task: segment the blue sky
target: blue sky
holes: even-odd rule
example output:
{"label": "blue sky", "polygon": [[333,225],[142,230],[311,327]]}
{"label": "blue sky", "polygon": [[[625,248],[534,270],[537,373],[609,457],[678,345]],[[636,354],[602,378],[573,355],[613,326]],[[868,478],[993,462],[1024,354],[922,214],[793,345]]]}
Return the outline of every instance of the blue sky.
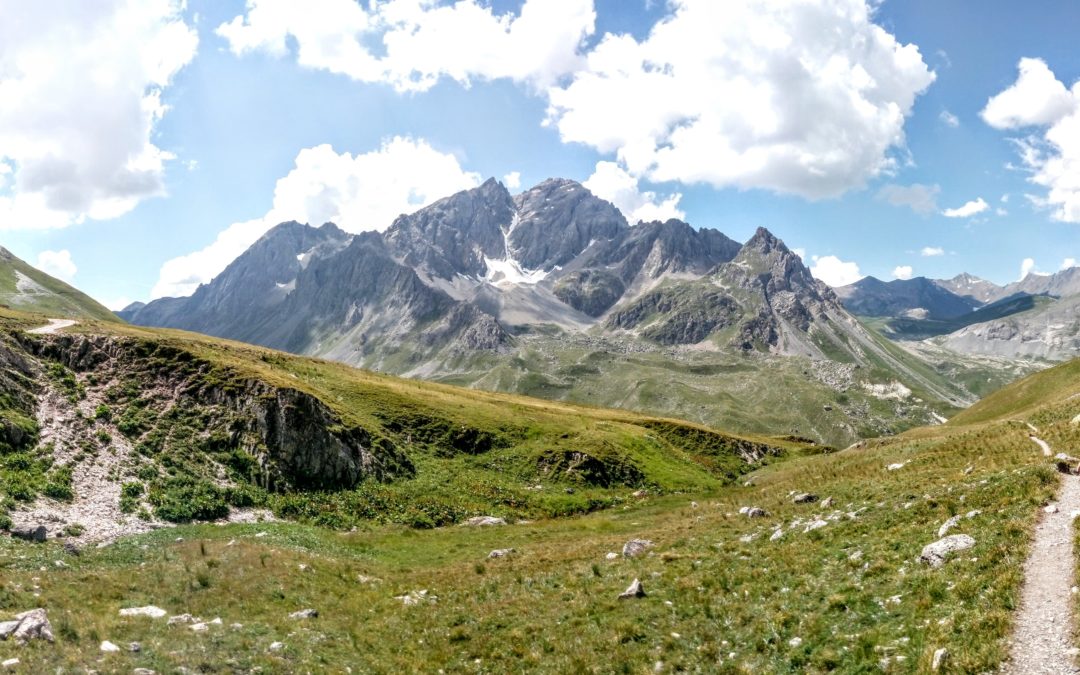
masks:
{"label": "blue sky", "polygon": [[[391,0],[381,10],[347,0],[319,0],[298,16],[288,3],[148,0],[135,12],[126,2],[62,3],[47,13],[10,0],[0,0],[0,24],[39,27],[0,36],[0,90],[15,91],[14,103],[0,103],[0,243],[111,305],[192,290],[276,220],[336,216],[351,230],[386,228],[393,215],[487,178],[518,174],[522,190],[552,175],[584,181],[625,210],[645,216],[679,215],[697,227],[714,227],[741,241],[764,225],[804,254],[826,281],[849,280],[856,274],[944,277],[967,271],[1002,284],[1016,279],[1022,270],[1053,272],[1080,252],[1080,94],[1068,90],[1080,77],[1075,41],[1080,5],[1070,1],[1029,3],[886,0],[858,19],[863,0],[768,2],[703,3],[620,0],[533,0],[526,13],[520,0],[450,3]],[[665,71],[634,70],[609,96],[597,96],[592,76],[633,67],[640,52],[671,59]],[[379,15],[413,40],[397,53],[384,42],[387,24],[364,33],[354,26],[400,4],[404,19]],[[813,83],[784,78],[793,51],[806,62],[847,64],[839,80],[822,64]],[[864,72],[873,84],[868,111],[849,110],[845,97]],[[659,121],[681,114],[695,116],[664,128],[657,146],[641,145]],[[711,48],[723,65],[698,69],[694,59]],[[659,20],[668,25],[666,38],[649,39]],[[1028,59],[1029,80],[1017,79],[1022,57]],[[424,31],[452,19],[453,31]],[[833,29],[843,38],[835,45],[823,37]],[[988,99],[1013,89],[989,109]]]}

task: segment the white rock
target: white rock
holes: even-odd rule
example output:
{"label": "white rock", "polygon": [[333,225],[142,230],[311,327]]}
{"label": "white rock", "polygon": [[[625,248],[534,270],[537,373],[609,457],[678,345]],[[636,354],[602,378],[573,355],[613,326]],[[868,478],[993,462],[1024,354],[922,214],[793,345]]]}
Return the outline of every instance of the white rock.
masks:
{"label": "white rock", "polygon": [[779,539],[783,536],[783,529],[776,529],[770,537],[770,541],[775,541]]}
{"label": "white rock", "polygon": [[254,535],[257,538],[267,537],[268,533],[264,531],[260,531],[262,532],[259,532]]}
{"label": "white rock", "polygon": [[931,669],[935,672],[940,671],[947,661],[949,656],[949,651],[945,648],[939,648],[934,652]]}
{"label": "white rock", "polygon": [[504,549],[496,549],[491,551],[488,555],[488,559],[494,559],[506,557],[517,552],[514,548],[506,548]]}
{"label": "white rock", "polygon": [[941,567],[945,562],[948,556],[955,552],[972,548],[976,542],[970,535],[959,534],[945,537],[924,547],[919,560],[935,568]]}
{"label": "white rock", "polygon": [[198,632],[205,632],[209,630],[209,624],[203,622],[199,622],[190,625],[189,627],[191,631]]}
{"label": "white rock", "polygon": [[100,643],[100,651],[105,652],[120,652],[120,647],[113,643],[107,640]]}
{"label": "white rock", "polygon": [[415,590],[400,596],[395,596],[395,599],[401,601],[406,606],[413,606],[428,603],[433,603],[437,601],[437,597],[429,594],[428,590]]}
{"label": "white rock", "polygon": [[317,618],[319,615],[318,610],[309,608],[293,612],[289,614],[289,617],[293,619],[304,619]]}
{"label": "white rock", "polygon": [[160,618],[166,615],[166,611],[158,607],[150,605],[150,606],[127,608],[123,608],[119,610],[120,616],[145,616],[153,618]]}
{"label": "white rock", "polygon": [[507,524],[504,518],[490,516],[479,516],[468,519],[461,526],[472,527],[499,526]]}
{"label": "white rock", "polygon": [[907,462],[901,462],[899,463],[895,463],[889,464],[886,468],[887,471],[893,471],[901,469],[905,466]]}
{"label": "white rock", "polygon": [[618,558],[619,554],[615,552],[608,552],[605,557],[608,560],[614,560]]}
{"label": "white rock", "polygon": [[938,531],[938,537],[940,538],[945,536],[949,530],[958,525],[961,518],[959,515],[954,515],[942,524]]}
{"label": "white rock", "polygon": [[806,526],[803,533],[807,533],[828,526],[828,521],[818,519],[813,521]]}
{"label": "white rock", "polygon": [[799,647],[802,643],[802,639],[799,637],[794,637],[789,640],[788,644],[792,647]]}
{"label": "white rock", "polygon": [[278,641],[274,641],[276,642],[271,643],[269,647],[269,651],[280,651],[284,648],[284,644]]}
{"label": "white rock", "polygon": [[1059,512],[1059,507],[1055,504],[1050,504],[1044,508],[1044,511],[1049,514],[1055,514]]}
{"label": "white rock", "polygon": [[621,600],[645,597],[646,595],[642,584],[639,579],[635,578],[625,591],[617,597]]}
{"label": "white rock", "polygon": [[0,663],[0,666],[7,668],[12,668],[18,665],[21,661],[17,658],[9,658]]}

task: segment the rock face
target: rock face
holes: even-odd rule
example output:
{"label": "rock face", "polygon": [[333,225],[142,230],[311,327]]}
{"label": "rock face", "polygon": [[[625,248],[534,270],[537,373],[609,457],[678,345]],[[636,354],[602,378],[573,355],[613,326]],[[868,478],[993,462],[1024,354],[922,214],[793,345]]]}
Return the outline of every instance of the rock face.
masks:
{"label": "rock face", "polygon": [[970,535],[959,534],[947,536],[925,546],[922,551],[919,559],[933,568],[941,567],[953,553],[971,548],[976,544],[975,540]]}
{"label": "rock face", "polygon": [[209,435],[221,449],[236,448],[255,458],[258,470],[255,480],[266,488],[342,489],[352,487],[366,478],[386,481],[416,473],[409,458],[387,438],[375,437],[362,427],[346,424],[319,399],[303,391],[271,385],[260,380],[225,380],[202,377],[213,369],[209,363],[201,363],[193,355],[161,343],[146,343],[138,340],[73,334],[52,336],[27,343],[34,353],[79,372],[93,368],[99,377],[136,378],[156,388],[173,392],[157,412],[159,418],[175,407],[187,411],[197,410],[206,412]]}

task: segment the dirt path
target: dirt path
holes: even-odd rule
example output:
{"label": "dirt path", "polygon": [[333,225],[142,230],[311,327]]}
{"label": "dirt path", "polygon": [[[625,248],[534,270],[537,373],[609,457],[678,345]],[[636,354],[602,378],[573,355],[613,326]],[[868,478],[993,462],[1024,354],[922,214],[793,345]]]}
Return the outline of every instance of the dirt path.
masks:
{"label": "dirt path", "polygon": [[1052,451],[1048,443],[1037,437],[1032,435],[1028,437],[1040,447],[1042,451],[1044,456],[1050,457],[1052,455]]}
{"label": "dirt path", "polygon": [[40,327],[29,330],[28,332],[32,334],[51,334],[68,327],[75,325],[78,321],[67,319],[49,319],[49,323],[45,326]]}
{"label": "dirt path", "polygon": [[[1080,511],[1080,476],[1066,475],[1062,479],[1057,502],[1053,502],[1051,512],[1043,512],[1036,528],[1031,550],[1024,568],[1024,582],[1021,592],[1021,601],[1011,648],[1010,662],[1002,669],[1005,674],[1028,675],[1080,673],[1076,663],[1077,650],[1073,647],[1072,587],[1074,583],[1075,561],[1072,511]],[[1049,444],[1032,435],[1031,440],[1038,444],[1046,456],[1051,454]]]}

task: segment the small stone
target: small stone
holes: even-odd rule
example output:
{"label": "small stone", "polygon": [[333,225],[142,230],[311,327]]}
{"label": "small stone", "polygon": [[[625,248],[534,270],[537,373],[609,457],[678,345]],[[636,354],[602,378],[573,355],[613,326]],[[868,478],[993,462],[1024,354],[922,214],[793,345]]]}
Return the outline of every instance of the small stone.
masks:
{"label": "small stone", "polygon": [[624,544],[622,551],[623,557],[630,558],[635,557],[645,552],[649,548],[653,546],[653,542],[651,540],[639,539],[632,539]]}
{"label": "small stone", "polygon": [[131,642],[128,646],[128,650],[133,653],[137,653],[141,652],[141,643],[137,642]]}
{"label": "small stone", "polygon": [[195,621],[191,614],[185,613],[184,614],[176,615],[169,618],[166,625],[171,625],[185,623],[192,623]]}
{"label": "small stone", "polygon": [[622,600],[645,597],[646,595],[642,584],[639,579],[635,578],[625,591],[618,596],[618,599]]}
{"label": "small stone", "polygon": [[115,644],[107,640],[101,642],[100,647],[100,651],[108,653],[115,652],[119,652],[120,648]]}
{"label": "small stone", "polygon": [[237,623],[232,623],[231,625],[230,623],[230,628],[234,630],[239,630],[243,628],[243,624]]}
{"label": "small stone", "polygon": [[318,610],[309,608],[290,613],[289,617],[293,619],[304,619],[317,618],[319,615]]}
{"label": "small stone", "polygon": [[891,471],[902,469],[906,464],[906,462],[901,462],[899,463],[895,463],[889,464],[886,468],[886,470]]}
{"label": "small stone", "polygon": [[488,559],[495,559],[509,556],[517,551],[513,548],[507,548],[505,549],[496,549],[491,551],[488,555]]}
{"label": "small stone", "polygon": [[770,537],[770,541],[775,541],[779,539],[783,536],[783,530],[778,528],[778,529],[774,531]]}
{"label": "small stone", "polygon": [[963,471],[963,475],[969,475],[973,472],[974,468],[973,466],[969,465]]}
{"label": "small stone", "polygon": [[284,643],[276,641],[269,645],[269,651],[281,651],[284,647]]}
{"label": "small stone", "polygon": [[146,668],[137,668],[132,671],[132,675],[156,675],[156,671]]}
{"label": "small stone", "polygon": [[58,559],[54,561],[54,565],[58,568],[65,568],[69,566],[62,560]]}
{"label": "small stone", "polygon": [[801,493],[794,496],[793,503],[798,504],[804,504],[817,502],[819,498],[818,496],[813,494],[807,493]]}
{"label": "small stone", "polygon": [[618,558],[619,554],[615,552],[609,552],[605,555],[606,560],[614,560]]}
{"label": "small stone", "polygon": [[209,624],[202,622],[198,622],[190,625],[189,627],[191,631],[198,632],[205,632],[209,630]]}
{"label": "small stone", "polygon": [[974,539],[968,535],[961,534],[947,536],[923,547],[919,560],[935,568],[941,567],[945,563],[948,556],[955,552],[972,548],[976,543]]}
{"label": "small stone", "polygon": [[863,557],[863,552],[860,550],[855,550],[848,557],[849,561],[855,562],[859,560]]}
{"label": "small stone", "polygon": [[940,538],[945,536],[947,532],[958,524],[960,520],[959,514],[951,517],[942,524],[938,531],[938,537]]}
{"label": "small stone", "polygon": [[69,555],[75,556],[79,556],[81,552],[80,548],[74,542],[70,541],[66,541],[63,545],[63,551]]}
{"label": "small stone", "polygon": [[415,590],[400,596],[395,596],[395,599],[401,601],[406,606],[413,606],[428,603],[433,603],[437,601],[437,597],[429,594],[428,590]]}
{"label": "small stone", "polygon": [[808,524],[804,529],[804,533],[807,533],[828,526],[828,521],[818,519]]}
{"label": "small stone", "polygon": [[937,672],[941,670],[947,662],[949,655],[949,651],[945,648],[939,648],[934,653],[931,667],[932,671]]}
{"label": "small stone", "polygon": [[750,518],[758,518],[767,517],[769,514],[765,510],[758,507],[750,507],[746,512],[746,516]]}
{"label": "small stone", "polygon": [[792,647],[797,647],[801,646],[803,640],[799,637],[794,637],[787,643]]}
{"label": "small stone", "polygon": [[301,563],[298,566],[299,571],[303,572],[307,571],[311,569],[307,564]]}
{"label": "small stone", "polygon": [[831,496],[822,501],[822,507],[825,508],[831,508],[834,502],[833,497],[832,498]]}
{"label": "small stone", "polygon": [[382,579],[376,577],[370,576],[363,574],[358,574],[357,577],[358,582],[364,584],[368,584],[381,583]]}
{"label": "small stone", "polygon": [[499,517],[489,516],[477,516],[467,520],[461,525],[468,527],[475,527],[496,526],[507,525],[505,519]]}
{"label": "small stone", "polygon": [[1050,504],[1043,509],[1048,514],[1055,514],[1059,512],[1059,507],[1055,504]]}
{"label": "small stone", "polygon": [[120,616],[145,616],[153,618],[160,618],[166,615],[166,611],[158,607],[150,605],[150,606],[127,608],[123,608],[119,610]]}
{"label": "small stone", "polygon": [[699,506],[698,502],[694,501],[691,501],[690,505],[692,509],[696,509],[700,507]]}
{"label": "small stone", "polygon": [[7,668],[13,668],[19,664],[20,660],[17,658],[9,658],[0,663],[0,666]]}
{"label": "small stone", "polygon": [[178,537],[174,539],[176,543],[182,543],[184,540],[184,538],[182,537]]}
{"label": "small stone", "polygon": [[264,531],[260,531],[262,532],[259,532],[254,535],[256,538],[260,538],[268,536],[268,533]]}
{"label": "small stone", "polygon": [[631,493],[632,497],[640,499],[646,497],[648,494],[647,490],[640,489]]}

